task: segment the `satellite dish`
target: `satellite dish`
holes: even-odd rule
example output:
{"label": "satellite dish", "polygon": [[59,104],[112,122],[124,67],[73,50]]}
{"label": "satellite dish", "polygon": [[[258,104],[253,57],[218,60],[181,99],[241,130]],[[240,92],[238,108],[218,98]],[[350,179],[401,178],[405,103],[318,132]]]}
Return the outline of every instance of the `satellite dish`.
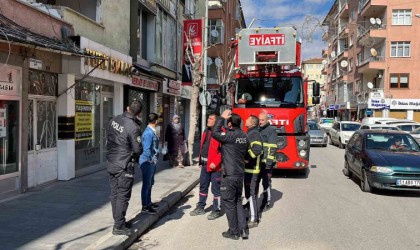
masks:
{"label": "satellite dish", "polygon": [[214,29],[214,30],[211,31],[211,36],[214,37],[218,37],[219,36],[219,32],[218,31]]}
{"label": "satellite dish", "polygon": [[219,58],[217,58],[216,57],[215,62],[216,67],[221,67],[223,64],[223,60]]}
{"label": "satellite dish", "polygon": [[371,89],[373,88],[373,83],[372,82],[368,82],[367,85],[368,88]]}
{"label": "satellite dish", "polygon": [[341,67],[344,68],[348,66],[348,62],[346,60],[342,60],[340,64]]}
{"label": "satellite dish", "polygon": [[377,25],[381,25],[382,23],[381,19],[380,18],[376,18],[376,23]]}
{"label": "satellite dish", "polygon": [[213,63],[212,59],[209,57],[207,57],[207,66],[211,66]]}
{"label": "satellite dish", "polygon": [[373,16],[371,19],[370,17],[370,22],[372,25],[376,24],[376,20]]}
{"label": "satellite dish", "polygon": [[371,55],[374,57],[376,57],[378,53],[377,52],[375,48],[371,48],[370,51]]}
{"label": "satellite dish", "polygon": [[331,57],[334,58],[336,57],[336,52],[334,51],[331,52]]}
{"label": "satellite dish", "polygon": [[323,59],[325,60],[322,60],[322,64],[325,65],[327,64],[327,60]]}

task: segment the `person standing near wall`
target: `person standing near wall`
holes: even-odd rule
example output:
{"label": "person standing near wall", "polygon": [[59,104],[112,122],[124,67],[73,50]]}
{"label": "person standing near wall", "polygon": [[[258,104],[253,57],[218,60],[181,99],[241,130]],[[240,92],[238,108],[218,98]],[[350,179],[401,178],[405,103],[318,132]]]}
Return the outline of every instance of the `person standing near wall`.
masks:
{"label": "person standing near wall", "polygon": [[171,123],[167,127],[165,133],[165,143],[168,150],[170,165],[173,167],[179,167],[184,168],[183,163],[184,155],[186,152],[186,146],[185,133],[181,123],[180,122],[180,118],[178,115],[174,115]]}

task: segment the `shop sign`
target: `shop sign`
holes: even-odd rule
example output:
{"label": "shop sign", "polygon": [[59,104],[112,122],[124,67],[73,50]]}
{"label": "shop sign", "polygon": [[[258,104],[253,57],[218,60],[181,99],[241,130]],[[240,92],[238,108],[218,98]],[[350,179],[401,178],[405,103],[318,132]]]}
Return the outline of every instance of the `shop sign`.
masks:
{"label": "shop sign", "polygon": [[163,93],[166,94],[178,96],[182,95],[181,94],[181,82],[179,81],[165,79],[163,87]]}
{"label": "shop sign", "polygon": [[92,102],[86,101],[76,100],[75,109],[75,139],[76,141],[85,140],[89,140],[93,138],[93,106]]}
{"label": "shop sign", "polygon": [[41,60],[33,59],[34,58],[29,58],[29,68],[33,69],[42,70],[43,64]]}
{"label": "shop sign", "polygon": [[137,76],[133,76],[132,79],[132,85],[137,86],[141,88],[156,91],[158,91],[159,87],[159,82],[154,80],[152,80],[145,78]]}
{"label": "shop sign", "polygon": [[[203,47],[202,45],[203,33],[203,19],[195,19],[193,20],[184,20],[183,53],[184,51],[183,59],[183,63],[185,64],[185,58],[189,58],[193,59],[195,55],[201,56]],[[183,84],[188,85],[192,85],[192,71],[188,77],[187,68],[184,64],[183,66],[182,75],[182,79]],[[190,55],[184,55],[187,50]]]}
{"label": "shop sign", "polygon": [[379,98],[370,98],[368,104],[368,108],[375,109],[389,109],[390,106],[389,99]]}
{"label": "shop sign", "polygon": [[404,109],[409,110],[411,109],[416,110],[420,110],[420,99],[391,99],[390,106],[391,109]]}
{"label": "shop sign", "polygon": [[382,92],[370,92],[370,98],[377,99],[383,99],[384,97],[384,93]]}
{"label": "shop sign", "polygon": [[21,77],[21,72],[20,68],[7,65],[3,64],[0,64],[0,95],[15,96],[20,96]]}
{"label": "shop sign", "polygon": [[192,86],[182,86],[181,89],[181,97],[185,99],[191,99],[192,93]]}
{"label": "shop sign", "polygon": [[103,61],[101,60],[105,60],[98,68],[100,69],[109,71],[113,73],[128,76],[130,72],[130,70],[132,66],[130,63],[114,58],[108,56],[103,53],[99,52],[89,49],[86,48],[85,51],[88,55],[93,56],[98,58],[85,58],[85,65],[88,65],[92,67],[95,67]]}

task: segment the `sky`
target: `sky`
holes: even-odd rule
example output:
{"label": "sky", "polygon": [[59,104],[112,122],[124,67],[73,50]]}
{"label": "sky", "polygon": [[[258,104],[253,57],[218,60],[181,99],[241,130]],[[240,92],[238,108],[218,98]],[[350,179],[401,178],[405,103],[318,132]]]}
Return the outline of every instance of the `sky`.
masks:
{"label": "sky", "polygon": [[325,27],[320,26],[335,0],[241,0],[242,8],[248,28],[252,19],[257,18],[252,27],[269,27],[294,25],[297,29],[298,36],[302,38],[302,56],[303,60],[318,57],[322,57],[322,49],[327,47],[325,42],[323,42],[321,38],[324,32]]}

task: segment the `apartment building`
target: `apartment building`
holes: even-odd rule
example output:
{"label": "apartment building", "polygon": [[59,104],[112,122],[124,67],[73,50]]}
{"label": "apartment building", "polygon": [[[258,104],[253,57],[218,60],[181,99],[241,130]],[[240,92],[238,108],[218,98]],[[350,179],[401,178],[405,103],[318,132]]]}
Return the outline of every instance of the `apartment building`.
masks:
{"label": "apartment building", "polygon": [[327,62],[322,71],[327,77],[325,88],[326,94],[325,105],[328,109],[327,115],[339,117],[344,120],[362,118],[366,116],[403,118],[420,121],[420,73],[418,69],[420,65],[420,39],[418,34],[420,30],[420,3],[415,1],[389,0],[336,0],[322,23],[329,29],[322,38],[329,46],[322,51],[322,56]]}
{"label": "apartment building", "polygon": [[[302,62],[302,69],[305,79],[312,80],[316,81],[316,82],[320,83],[320,87],[321,103],[325,98],[325,93],[323,89],[325,82],[326,76],[322,74],[322,70],[324,66],[322,63],[324,59],[322,58],[312,58]],[[313,89],[313,82],[309,82],[308,87],[308,104],[310,107],[308,114],[308,118],[314,118],[322,116],[326,106],[320,105],[312,105]]]}
{"label": "apartment building", "polygon": [[[209,0],[208,25],[208,43],[209,47],[208,54],[207,89],[211,92],[212,96],[216,96],[220,84],[226,82],[229,78],[230,69],[234,61],[235,51],[230,49],[231,39],[235,38],[240,29],[245,28],[246,26],[240,0]],[[210,109],[214,109],[216,106],[215,104],[216,98],[212,98],[214,102],[210,105]]]}

